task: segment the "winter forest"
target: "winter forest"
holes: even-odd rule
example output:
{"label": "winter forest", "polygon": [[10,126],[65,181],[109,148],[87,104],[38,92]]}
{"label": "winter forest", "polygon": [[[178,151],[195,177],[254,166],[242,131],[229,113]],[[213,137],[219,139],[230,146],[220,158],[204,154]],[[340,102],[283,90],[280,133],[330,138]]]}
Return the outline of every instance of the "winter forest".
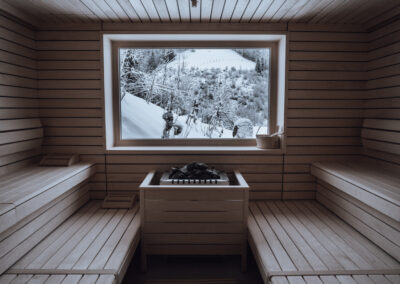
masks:
{"label": "winter forest", "polygon": [[188,48],[172,49],[162,48],[156,49],[142,48],[119,49],[120,77],[121,124],[121,139],[174,139],[195,138],[200,139],[215,138],[254,138],[257,132],[265,134],[268,123],[269,72],[270,52],[268,48],[226,49],[215,48],[211,49],[198,48]]}

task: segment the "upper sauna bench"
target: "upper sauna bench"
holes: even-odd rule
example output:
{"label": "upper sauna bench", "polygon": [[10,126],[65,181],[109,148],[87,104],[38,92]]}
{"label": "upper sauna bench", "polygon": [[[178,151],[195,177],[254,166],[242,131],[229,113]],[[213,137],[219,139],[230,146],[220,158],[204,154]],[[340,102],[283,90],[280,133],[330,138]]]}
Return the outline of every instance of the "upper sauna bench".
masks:
{"label": "upper sauna bench", "polygon": [[311,169],[312,174],[316,177],[375,209],[376,210],[392,218],[397,221],[400,221],[400,177],[399,173],[388,165],[374,161],[372,162],[366,159],[329,162],[317,162],[312,164]]}
{"label": "upper sauna bench", "polygon": [[47,167],[31,166],[23,168],[13,173],[5,175],[0,177],[0,233],[3,232],[24,219],[31,216],[32,214],[71,191],[74,187],[88,180],[90,176],[95,172],[94,164],[80,162],[76,164],[68,167]]}

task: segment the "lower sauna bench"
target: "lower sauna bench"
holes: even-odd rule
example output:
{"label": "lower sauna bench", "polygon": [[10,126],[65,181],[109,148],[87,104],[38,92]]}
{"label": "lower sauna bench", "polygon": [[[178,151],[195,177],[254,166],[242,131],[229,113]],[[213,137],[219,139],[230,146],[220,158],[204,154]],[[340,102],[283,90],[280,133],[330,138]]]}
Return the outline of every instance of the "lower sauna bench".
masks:
{"label": "lower sauna bench", "polygon": [[0,277],[0,283],[104,283],[120,283],[122,280],[140,239],[140,227],[139,206],[138,202],[132,209],[102,209],[100,201],[90,201],[69,218],[18,261]]}
{"label": "lower sauna bench", "polygon": [[316,201],[265,201],[251,202],[248,223],[250,245],[265,283],[377,283],[388,284],[400,283],[400,263]]}

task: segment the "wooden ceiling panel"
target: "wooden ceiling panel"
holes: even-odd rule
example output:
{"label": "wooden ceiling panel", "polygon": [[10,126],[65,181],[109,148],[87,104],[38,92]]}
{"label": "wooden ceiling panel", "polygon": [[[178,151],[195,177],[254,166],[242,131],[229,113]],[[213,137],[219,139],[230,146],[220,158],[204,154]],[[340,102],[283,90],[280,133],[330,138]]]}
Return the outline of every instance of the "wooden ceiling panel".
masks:
{"label": "wooden ceiling panel", "polygon": [[237,2],[234,10],[231,16],[231,17],[230,21],[237,22],[239,22],[241,19],[243,14],[250,2],[250,0],[238,0],[238,2]]}
{"label": "wooden ceiling panel", "polygon": [[195,23],[204,22],[228,22],[255,23],[259,22],[272,23],[302,23],[325,24],[343,24],[366,25],[382,13],[400,7],[400,0],[270,0],[0,0],[6,4],[30,16],[43,24],[59,23],[70,24],[75,23],[114,22],[118,23],[135,22],[160,22],[164,23],[177,22],[191,22]]}
{"label": "wooden ceiling panel", "polygon": [[225,0],[220,0],[222,1],[213,1],[213,5],[211,13],[211,22],[220,22],[222,14],[223,9],[224,11],[225,4]]}
{"label": "wooden ceiling panel", "polygon": [[169,22],[171,21],[169,13],[165,0],[152,0],[155,8],[161,21],[164,22]]}
{"label": "wooden ceiling panel", "polygon": [[213,6],[213,1],[211,0],[204,0],[200,2],[201,4],[201,22],[210,22],[211,18],[211,14]]}
{"label": "wooden ceiling panel", "polygon": [[261,20],[263,22],[273,21],[274,16],[286,3],[286,1],[273,1],[272,3],[266,11],[263,16]]}
{"label": "wooden ceiling panel", "polygon": [[141,0],[129,0],[129,2],[134,10],[135,10],[141,22],[149,22],[151,21],[149,16],[142,3]]}
{"label": "wooden ceiling panel", "polygon": [[[151,0],[144,0],[146,1],[141,0],[141,2],[150,18],[152,22],[158,22],[162,21],[157,10],[154,5],[153,1]],[[165,20],[166,22],[166,19]]]}
{"label": "wooden ceiling panel", "polygon": [[246,8],[241,17],[240,22],[250,22],[254,14],[261,4],[262,2],[262,0],[250,0],[249,3]]}
{"label": "wooden ceiling panel", "polygon": [[312,23],[316,24],[317,23],[322,19],[323,19],[332,11],[336,11],[334,10],[344,2],[341,1],[332,1],[326,5],[320,12],[315,14],[310,20],[309,22]]}
{"label": "wooden ceiling panel", "polygon": [[281,18],[280,20],[285,22],[289,22],[296,14],[298,12],[302,10],[310,1],[308,0],[299,0],[294,3],[294,4]]}
{"label": "wooden ceiling panel", "polygon": [[181,22],[180,13],[177,0],[165,0],[166,6],[167,7],[171,22]]}
{"label": "wooden ceiling panel", "polygon": [[191,22],[200,22],[201,8],[201,4],[199,2],[198,0],[196,5],[192,5],[190,4],[191,0],[188,0],[189,3],[190,19]]}
{"label": "wooden ceiling panel", "polygon": [[[351,3],[350,1],[336,1],[339,3],[332,9],[328,10],[326,15],[318,21],[322,24],[327,23],[331,23],[349,12],[349,10]],[[340,17],[339,17],[336,15],[340,15]]]}
{"label": "wooden ceiling panel", "polygon": [[231,17],[233,13],[237,3],[240,0],[235,0],[231,1],[227,0],[225,2],[225,6],[222,12],[222,14],[220,22],[229,22],[231,21]]}
{"label": "wooden ceiling panel", "polygon": [[190,11],[189,0],[176,0],[177,2],[180,15],[180,21],[183,22],[190,22]]}
{"label": "wooden ceiling panel", "polygon": [[141,19],[132,5],[129,1],[130,0],[117,0],[122,10],[124,10],[131,22],[140,22],[141,20]]}

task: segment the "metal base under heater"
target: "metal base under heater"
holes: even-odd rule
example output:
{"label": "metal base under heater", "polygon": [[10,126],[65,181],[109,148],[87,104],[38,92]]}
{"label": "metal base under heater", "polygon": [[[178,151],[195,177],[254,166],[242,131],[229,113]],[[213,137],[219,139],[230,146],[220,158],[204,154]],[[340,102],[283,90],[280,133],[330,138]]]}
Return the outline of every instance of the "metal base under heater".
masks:
{"label": "metal base under heater", "polygon": [[207,184],[218,185],[228,185],[230,184],[229,179],[226,173],[220,173],[220,179],[170,179],[169,176],[169,172],[164,172],[160,180],[160,185],[201,185]]}

